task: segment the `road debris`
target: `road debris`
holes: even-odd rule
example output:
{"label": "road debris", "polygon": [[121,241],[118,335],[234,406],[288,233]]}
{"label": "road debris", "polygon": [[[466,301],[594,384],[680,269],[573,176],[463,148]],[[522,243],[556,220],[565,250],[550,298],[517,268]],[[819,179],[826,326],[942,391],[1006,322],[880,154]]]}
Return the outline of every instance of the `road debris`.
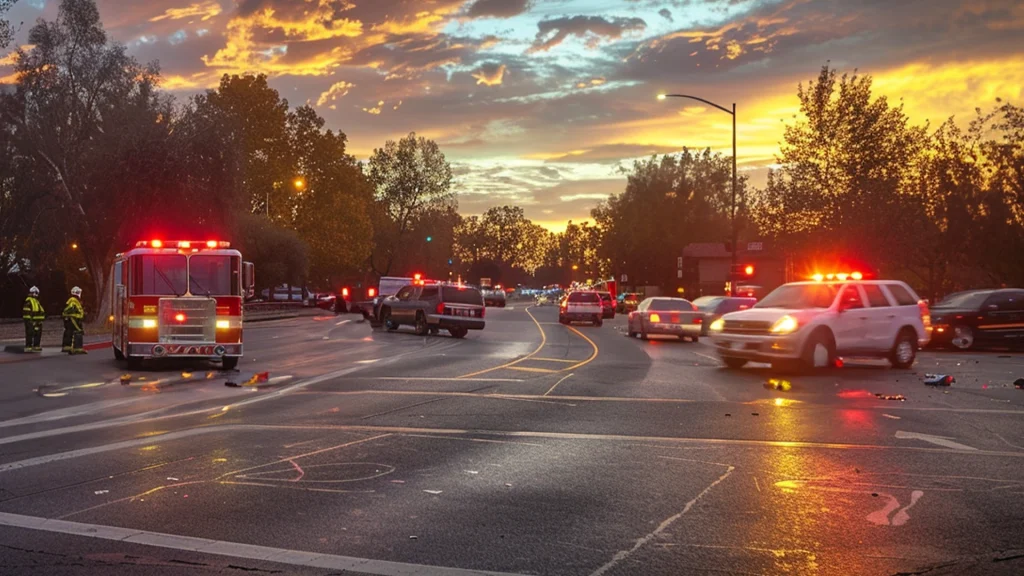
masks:
{"label": "road debris", "polygon": [[409,538],[411,540],[416,540],[419,538],[415,535],[410,535]]}
{"label": "road debris", "polygon": [[763,386],[767,389],[771,390],[782,391],[790,391],[792,388],[792,384],[788,380],[772,378],[767,380]]}
{"label": "road debris", "polygon": [[181,376],[183,379],[191,379],[193,375],[192,373],[188,372],[183,372],[182,371]]}
{"label": "road debris", "polygon": [[127,385],[131,382],[132,378],[132,374],[122,374],[119,379],[121,384],[123,385]]}
{"label": "road debris", "polygon": [[907,400],[902,394],[889,395],[880,393],[876,393],[875,397],[879,399],[895,401],[900,401],[902,402]]}
{"label": "road debris", "polygon": [[98,490],[93,492],[96,495],[100,495],[109,493],[109,490]]}
{"label": "road debris", "polygon": [[759,413],[757,412],[752,412],[751,415],[754,416],[759,416]]}
{"label": "road debris", "polygon": [[429,494],[436,495],[438,495],[442,493],[444,491],[438,490],[422,490],[425,492]]}
{"label": "road debris", "polygon": [[940,374],[926,374],[923,382],[927,385],[936,386],[950,386],[955,383],[955,379],[952,375]]}
{"label": "road debris", "polygon": [[901,419],[900,417],[888,414],[883,413],[882,416],[887,418],[897,420]]}
{"label": "road debris", "polygon": [[465,470],[466,473],[470,474],[475,475],[479,474],[479,471],[471,470]]}
{"label": "road debris", "polygon": [[179,481],[179,478],[173,477],[167,477],[167,480],[170,481]]}
{"label": "road debris", "polygon": [[1016,380],[1015,379],[1014,384],[1015,388],[1020,389],[1024,389],[1024,378],[1020,378]]}

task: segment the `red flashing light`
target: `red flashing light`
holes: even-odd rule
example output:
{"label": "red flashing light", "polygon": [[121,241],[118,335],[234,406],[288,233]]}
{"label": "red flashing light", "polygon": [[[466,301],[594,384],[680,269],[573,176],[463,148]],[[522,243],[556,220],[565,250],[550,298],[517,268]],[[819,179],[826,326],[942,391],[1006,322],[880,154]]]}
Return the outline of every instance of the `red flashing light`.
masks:
{"label": "red flashing light", "polygon": [[860,272],[855,271],[851,274],[851,278],[854,280],[862,280],[864,275]]}
{"label": "red flashing light", "polygon": [[187,321],[186,320],[186,315],[183,313],[177,313],[174,317],[175,321],[179,322],[179,323]]}
{"label": "red flashing light", "polygon": [[349,297],[350,291],[349,293],[349,288],[345,287],[343,287],[341,291],[341,293],[342,297],[347,298]]}
{"label": "red flashing light", "polygon": [[744,273],[748,276],[752,276],[754,274],[755,270],[754,266],[752,265],[746,265],[744,269]]}
{"label": "red flashing light", "polygon": [[367,289],[367,296],[370,298],[374,298],[376,295],[376,289],[372,287],[371,287]]}
{"label": "red flashing light", "polygon": [[208,240],[206,243],[207,248],[214,249],[218,247],[218,242],[215,240]]}
{"label": "red flashing light", "polygon": [[659,314],[655,313],[651,313],[649,316],[649,321],[656,323],[662,322]]}
{"label": "red flashing light", "polygon": [[415,273],[414,276],[414,280],[418,281],[422,279],[422,274],[418,273]]}
{"label": "red flashing light", "polygon": [[178,247],[180,248],[187,249],[191,248],[191,243],[187,241],[182,241],[178,243]]}
{"label": "red flashing light", "polygon": [[160,239],[155,239],[150,242],[151,247],[156,248],[161,248],[163,247],[163,243]]}

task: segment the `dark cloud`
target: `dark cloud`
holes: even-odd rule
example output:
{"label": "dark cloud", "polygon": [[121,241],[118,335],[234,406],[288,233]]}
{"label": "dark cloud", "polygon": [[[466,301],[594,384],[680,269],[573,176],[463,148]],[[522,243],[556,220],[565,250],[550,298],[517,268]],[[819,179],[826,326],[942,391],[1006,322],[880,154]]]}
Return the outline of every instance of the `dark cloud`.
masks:
{"label": "dark cloud", "polygon": [[535,41],[528,51],[530,53],[549,50],[553,47],[559,45],[570,36],[587,37],[587,46],[596,47],[602,38],[609,39],[619,39],[625,32],[645,30],[647,24],[643,19],[632,17],[628,18],[622,17],[605,18],[598,16],[579,16],[556,18],[539,22]]}
{"label": "dark cloud", "polygon": [[674,22],[674,20],[671,11],[666,8],[663,8],[657,13],[661,16],[670,22]]}
{"label": "dark cloud", "polygon": [[509,18],[525,12],[529,9],[530,0],[476,0],[469,8],[466,15],[471,18]]}

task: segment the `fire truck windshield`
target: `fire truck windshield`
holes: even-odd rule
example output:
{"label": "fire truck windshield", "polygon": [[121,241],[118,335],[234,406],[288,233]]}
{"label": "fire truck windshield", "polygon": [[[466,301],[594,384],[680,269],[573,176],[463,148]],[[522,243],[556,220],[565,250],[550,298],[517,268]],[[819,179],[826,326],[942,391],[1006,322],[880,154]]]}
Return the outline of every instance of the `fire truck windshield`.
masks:
{"label": "fire truck windshield", "polygon": [[171,295],[178,296],[186,293],[187,259],[184,255],[174,254],[144,254],[139,257],[134,267],[133,294],[158,295]]}
{"label": "fire truck windshield", "polygon": [[194,295],[239,295],[238,266],[231,261],[238,258],[226,255],[214,255],[194,254],[189,259],[189,290]]}

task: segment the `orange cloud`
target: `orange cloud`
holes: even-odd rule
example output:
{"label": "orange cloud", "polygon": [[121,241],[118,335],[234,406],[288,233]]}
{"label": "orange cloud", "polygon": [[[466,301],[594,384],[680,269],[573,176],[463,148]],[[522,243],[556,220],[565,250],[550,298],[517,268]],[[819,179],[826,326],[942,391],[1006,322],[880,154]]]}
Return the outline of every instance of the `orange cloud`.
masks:
{"label": "orange cloud", "polygon": [[506,68],[504,64],[499,65],[491,63],[486,63],[478,70],[472,74],[473,78],[477,79],[476,85],[494,86],[502,84]]}
{"label": "orange cloud", "polygon": [[183,8],[169,8],[161,15],[150,18],[149,22],[157,22],[165,20],[177,20],[201,16],[201,21],[206,21],[218,15],[222,12],[222,8],[218,2],[210,0],[202,3],[195,3]]}
{"label": "orange cloud", "polygon": [[[334,83],[328,90],[321,93],[316,104],[318,106],[322,106],[328,102],[332,102],[336,100],[336,98],[346,96],[354,85],[354,84],[344,81],[339,81],[341,82]],[[331,108],[334,109],[333,105]]]}

